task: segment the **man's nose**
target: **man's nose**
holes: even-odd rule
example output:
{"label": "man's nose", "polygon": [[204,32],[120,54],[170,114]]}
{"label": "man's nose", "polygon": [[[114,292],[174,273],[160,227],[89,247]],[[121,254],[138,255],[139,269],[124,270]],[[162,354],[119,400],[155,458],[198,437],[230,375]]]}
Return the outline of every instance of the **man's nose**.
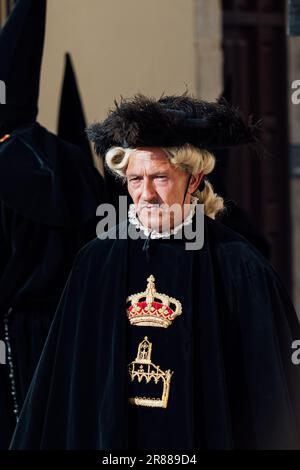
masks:
{"label": "man's nose", "polygon": [[156,192],[153,183],[151,179],[146,177],[143,180],[142,196],[143,200],[151,202],[154,199],[156,199]]}

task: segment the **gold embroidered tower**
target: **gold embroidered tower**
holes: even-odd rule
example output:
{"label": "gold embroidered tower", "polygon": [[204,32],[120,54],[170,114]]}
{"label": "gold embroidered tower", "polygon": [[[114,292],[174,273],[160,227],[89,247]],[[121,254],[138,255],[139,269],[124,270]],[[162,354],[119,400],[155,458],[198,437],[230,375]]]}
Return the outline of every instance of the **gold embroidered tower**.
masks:
{"label": "gold embroidered tower", "polygon": [[132,382],[137,379],[139,383],[143,380],[148,384],[152,379],[156,385],[163,384],[163,390],[161,398],[143,397],[129,397],[129,403],[140,406],[157,407],[166,408],[168,403],[170,383],[173,372],[169,370],[163,371],[161,370],[159,365],[156,365],[151,362],[152,347],[152,343],[149,341],[147,336],[145,336],[143,341],[138,345],[138,352],[135,361],[131,362],[128,367],[128,371]]}

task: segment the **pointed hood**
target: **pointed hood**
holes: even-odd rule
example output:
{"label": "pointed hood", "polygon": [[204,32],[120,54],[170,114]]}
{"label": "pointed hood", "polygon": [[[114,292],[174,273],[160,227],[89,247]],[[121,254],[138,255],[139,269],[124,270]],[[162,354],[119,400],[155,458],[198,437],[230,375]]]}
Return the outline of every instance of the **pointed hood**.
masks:
{"label": "pointed hood", "polygon": [[78,147],[58,137],[36,122],[41,62],[42,58],[45,26],[46,0],[19,0],[0,35],[0,51],[1,55],[0,72],[0,79],[6,82],[6,104],[0,106],[0,199],[9,207],[27,219],[49,226],[64,227],[77,227],[86,221],[94,219],[97,206],[106,199],[104,182],[99,173],[88,162],[85,154]]}
{"label": "pointed hood", "polygon": [[1,58],[0,71],[0,80],[4,81],[6,86],[6,104],[0,105],[0,129],[2,133],[6,132],[10,132],[17,127],[24,124],[35,121],[38,110],[38,98],[39,92],[40,72],[43,50],[45,28],[46,8],[46,0],[18,0],[12,12],[0,33],[0,54]]}
{"label": "pointed hood", "polygon": [[86,123],[82,104],[72,61],[70,54],[68,52],[65,57],[65,69],[60,104],[58,126],[58,130],[57,132],[59,137],[77,146],[82,150],[90,161],[90,163],[93,163],[92,155],[88,140],[85,131]]}

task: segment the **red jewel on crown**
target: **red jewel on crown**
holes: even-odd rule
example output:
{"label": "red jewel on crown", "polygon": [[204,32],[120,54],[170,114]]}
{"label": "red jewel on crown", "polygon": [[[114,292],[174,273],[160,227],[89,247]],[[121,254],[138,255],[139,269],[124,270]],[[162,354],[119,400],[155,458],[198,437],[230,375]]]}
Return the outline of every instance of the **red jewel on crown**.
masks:
{"label": "red jewel on crown", "polygon": [[127,298],[126,303],[131,302],[131,305],[127,309],[127,315],[131,325],[142,326],[150,326],[166,328],[171,325],[173,320],[182,313],[182,307],[180,301],[179,301],[167,295],[156,292],[155,283],[155,279],[153,275],[150,275],[147,280],[148,284],[147,285],[146,291],[132,295]]}

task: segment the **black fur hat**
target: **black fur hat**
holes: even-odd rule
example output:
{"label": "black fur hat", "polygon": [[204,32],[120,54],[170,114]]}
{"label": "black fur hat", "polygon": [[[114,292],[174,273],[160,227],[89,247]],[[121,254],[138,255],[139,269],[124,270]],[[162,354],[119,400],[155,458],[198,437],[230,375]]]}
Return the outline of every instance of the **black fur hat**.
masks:
{"label": "black fur hat", "polygon": [[148,147],[170,147],[181,146],[188,143],[196,147],[213,150],[213,149],[230,147],[236,145],[249,144],[257,150],[260,146],[259,135],[262,121],[253,124],[250,116],[246,122],[239,110],[231,105],[222,97],[215,102],[208,102],[191,97],[185,93],[179,96],[163,96],[158,100],[138,94],[131,99],[121,99],[119,105],[115,100],[115,109],[109,111],[107,118],[103,122],[91,124],[87,129],[87,135],[92,142],[98,155],[104,156],[108,149],[114,146],[120,146],[125,148]]}

